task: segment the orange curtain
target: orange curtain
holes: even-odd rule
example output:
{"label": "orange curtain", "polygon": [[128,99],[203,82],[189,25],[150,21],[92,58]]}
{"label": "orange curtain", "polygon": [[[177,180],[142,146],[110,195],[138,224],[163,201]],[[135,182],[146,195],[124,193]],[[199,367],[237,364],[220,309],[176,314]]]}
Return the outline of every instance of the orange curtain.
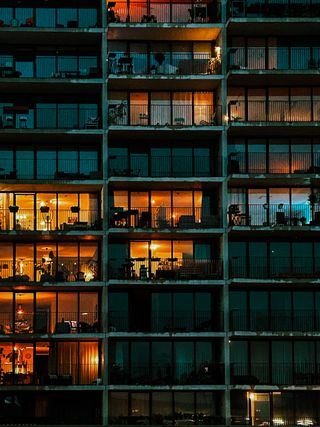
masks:
{"label": "orange curtain", "polygon": [[92,384],[98,378],[99,366],[99,361],[98,342],[80,342],[80,357],[79,370],[80,368],[79,383],[82,384]]}

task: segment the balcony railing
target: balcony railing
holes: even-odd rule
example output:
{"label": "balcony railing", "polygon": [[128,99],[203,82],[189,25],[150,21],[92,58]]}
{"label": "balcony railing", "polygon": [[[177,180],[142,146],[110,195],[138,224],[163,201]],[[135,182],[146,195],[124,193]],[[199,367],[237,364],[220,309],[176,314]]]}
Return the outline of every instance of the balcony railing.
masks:
{"label": "balcony railing", "polygon": [[318,204],[312,205],[306,203],[304,204],[267,204],[234,204],[229,206],[228,211],[228,221],[230,226],[273,226],[277,225],[286,226],[320,225],[320,207]]}
{"label": "balcony railing", "polygon": [[320,119],[320,101],[314,100],[298,100],[286,101],[277,100],[273,101],[230,101],[228,105],[228,115],[230,123],[240,122],[318,122]]}
{"label": "balcony railing", "polygon": [[109,311],[109,332],[142,332],[152,332],[163,333],[170,332],[174,333],[210,331],[222,331],[223,327],[223,318],[222,313],[218,311],[214,313],[203,310],[195,313],[185,310],[178,310],[172,315],[172,311],[164,311],[156,312],[151,314],[151,321],[148,326],[144,321],[144,319],[140,319],[138,314],[129,316],[127,312],[123,311]]}
{"label": "balcony railing", "polygon": [[[159,75],[204,75],[217,74],[221,73],[221,62],[216,58],[212,58],[207,54],[194,54],[194,58],[192,53],[179,53],[161,52],[152,54],[144,53],[138,53],[124,54],[120,52],[113,52],[108,54],[108,70],[109,74]],[[161,55],[162,63],[156,61],[157,55]]]}
{"label": "balcony railing", "polygon": [[74,107],[53,107],[35,108],[28,106],[5,106],[0,109],[0,128],[9,129],[99,129],[101,126],[101,122],[97,114],[97,108],[93,107],[82,107],[78,106]]}
{"label": "balcony railing", "polygon": [[41,212],[41,210],[27,209],[19,209],[16,213],[9,212],[9,209],[0,209],[0,231],[7,231],[13,230],[20,231],[53,231],[57,230],[68,231],[77,231],[93,229],[101,229],[102,223],[98,210],[87,210],[81,209],[78,213],[74,213],[70,210],[57,209],[57,211],[49,210],[46,212]]}
{"label": "balcony railing", "polygon": [[231,384],[258,384],[291,385],[316,385],[319,383],[320,375],[320,365],[317,363],[308,362],[282,363],[272,362],[272,364],[264,363],[256,363],[254,362],[250,364],[238,363],[233,363],[231,366]]}
{"label": "balcony railing", "polygon": [[0,334],[10,335],[13,334],[31,334],[35,333],[47,334],[58,333],[56,334],[67,333],[96,333],[100,331],[100,326],[96,312],[61,312],[57,313],[44,310],[40,310],[35,312],[30,312],[23,310],[23,314],[16,313],[14,321],[13,320],[12,312],[0,312]]}
{"label": "balcony railing", "polygon": [[73,363],[61,364],[60,362],[56,368],[51,369],[50,373],[39,369],[32,370],[32,366],[28,367],[29,372],[18,373],[19,369],[17,365],[17,372],[14,372],[10,369],[5,372],[3,372],[0,378],[0,385],[10,386],[11,385],[58,385],[62,386],[73,385],[97,385],[102,383],[98,379],[99,364],[89,363]]}
{"label": "balcony railing", "polygon": [[234,309],[230,311],[230,330],[235,331],[241,331],[260,332],[264,331],[279,332],[317,332],[320,327],[320,316],[315,310],[269,310],[240,310]]}
{"label": "balcony railing", "polygon": [[[125,156],[109,156],[109,176],[128,177],[175,177],[207,177],[214,176],[213,165],[212,166],[213,161],[209,156],[179,156],[175,157],[167,156],[152,156],[149,159],[147,155],[138,154],[133,157]],[[218,168],[216,167],[216,176],[218,173]]]}
{"label": "balcony railing", "polygon": [[149,107],[147,103],[143,104],[134,104],[128,105],[123,102],[113,106],[110,100],[109,113],[109,126],[152,126],[161,127],[172,126],[176,127],[205,126],[216,126],[221,124],[221,106],[205,105],[178,104],[170,106],[170,102],[166,103],[159,103],[153,104]]}
{"label": "balcony railing", "polygon": [[314,70],[319,70],[320,47],[250,47],[246,48],[242,47],[229,48],[229,69],[234,70]]}
{"label": "balcony railing", "polygon": [[316,278],[320,277],[320,265],[316,258],[308,257],[282,257],[276,256],[269,258],[262,256],[253,256],[247,258],[243,256],[233,256],[230,260],[230,276],[234,278],[261,279],[267,279],[296,278],[301,279]]}
{"label": "balcony railing", "polygon": [[213,259],[209,260],[203,259],[196,260],[192,259],[164,258],[143,258],[115,259],[111,258],[109,264],[109,279],[115,279],[136,280],[140,281],[147,280],[157,280],[161,281],[168,280],[212,280],[221,278],[222,270],[222,261],[219,259]]}
{"label": "balcony railing", "polygon": [[[1,59],[0,68],[0,78],[50,78],[73,79],[73,78],[82,79],[100,78],[102,75],[101,69],[96,66],[92,65],[92,61],[97,63],[97,57],[91,56],[85,57],[69,56],[65,57],[45,56],[36,56],[28,61],[28,66],[24,67],[14,55],[6,56],[0,54]],[[75,64],[70,67],[70,63]]]}
{"label": "balcony railing", "polygon": [[265,152],[249,152],[231,153],[229,156],[229,167],[230,173],[239,174],[247,173],[260,174],[287,174],[291,173],[298,174],[307,174],[320,173],[320,153],[316,151],[303,152],[292,150],[289,152],[276,151],[267,153]]}
{"label": "balcony railing", "polygon": [[192,363],[175,363],[174,367],[169,363],[165,366],[161,365],[147,366],[132,366],[130,370],[128,368],[120,366],[116,364],[111,364],[109,368],[110,384],[119,384],[123,385],[140,384],[159,385],[178,384],[222,384],[224,380],[224,364],[219,364],[207,363],[197,367]]}
{"label": "balcony railing", "polygon": [[[16,169],[10,167],[8,162],[1,162],[0,173],[0,180],[15,179],[30,180],[34,179],[65,180],[96,179],[101,179],[101,173],[98,169],[98,164],[97,160],[84,159],[76,160],[59,157],[58,164],[56,158],[47,159],[43,158],[35,160],[33,156],[29,156],[27,155],[25,159],[16,159]],[[14,162],[10,161],[13,167]],[[36,162],[36,170],[34,168]]]}
{"label": "balcony railing", "polygon": [[230,17],[266,17],[270,18],[279,17],[291,17],[295,18],[310,17],[320,17],[320,6],[318,0],[301,0],[297,2],[290,0],[279,1],[259,0],[254,1],[238,0],[230,0],[229,5]]}
{"label": "balcony railing", "polygon": [[52,3],[49,5],[45,1],[37,7],[30,6],[30,2],[26,5],[25,3],[21,4],[21,7],[12,7],[12,3],[9,2],[5,7],[0,7],[0,20],[3,22],[1,27],[19,27],[28,28],[32,27],[53,28],[77,28],[98,27],[98,3],[96,8],[83,4],[78,8],[75,7],[73,2],[69,8],[67,3],[63,4],[64,7],[55,7],[58,5]]}
{"label": "balcony railing", "polygon": [[121,207],[114,207],[109,209],[110,227],[123,228],[131,227],[138,228],[144,228],[165,229],[176,228],[180,229],[209,228],[219,227],[219,219],[217,215],[212,215],[209,208],[201,207],[168,207],[161,206],[157,207],[136,207],[129,209]]}
{"label": "balcony railing", "polygon": [[60,258],[57,263],[55,259],[40,258],[36,262],[22,258],[17,259],[15,262],[11,259],[0,259],[0,283],[21,282],[78,282],[89,282],[95,280],[99,280],[99,273],[98,264],[96,260],[85,258],[71,258]]}
{"label": "balcony railing", "polygon": [[219,22],[221,18],[221,7],[220,2],[214,1],[208,1],[177,3],[167,1],[159,2],[144,2],[130,1],[129,3],[125,1],[117,1],[115,8],[108,8],[108,23],[185,23],[204,24],[212,22]]}

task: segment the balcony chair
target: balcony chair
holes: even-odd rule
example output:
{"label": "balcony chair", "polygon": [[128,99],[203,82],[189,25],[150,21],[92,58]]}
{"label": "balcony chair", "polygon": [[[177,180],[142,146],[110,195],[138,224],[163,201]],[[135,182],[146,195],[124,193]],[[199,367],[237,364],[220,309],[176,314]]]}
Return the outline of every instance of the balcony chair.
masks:
{"label": "balcony chair", "polygon": [[129,57],[120,57],[118,61],[118,71],[119,73],[132,74],[133,72],[133,58]]}
{"label": "balcony chair", "polygon": [[117,59],[116,58],[116,53],[112,52],[111,51],[108,55],[108,72],[112,74],[115,74],[116,72]]}
{"label": "balcony chair", "polygon": [[180,228],[195,228],[196,224],[195,217],[194,215],[181,215],[179,219],[178,226]]}
{"label": "balcony chair", "polygon": [[141,265],[140,268],[139,272],[140,280],[144,280],[148,279],[148,269],[145,265]]}
{"label": "balcony chair", "polygon": [[24,116],[21,116],[19,119],[19,127],[21,128],[25,128],[23,129],[27,128],[27,125],[28,117]]}
{"label": "balcony chair", "polygon": [[60,322],[57,322],[55,330],[56,335],[62,333],[60,334],[70,333],[71,331],[71,327],[69,323],[64,321]]}
{"label": "balcony chair", "polygon": [[7,128],[14,128],[14,118],[15,117],[7,115],[9,116],[5,116],[5,123],[4,127]]}
{"label": "balcony chair", "polygon": [[219,227],[219,220],[217,216],[215,215],[206,215],[201,218],[201,222],[199,225],[202,227],[211,227],[209,228]]}
{"label": "balcony chair", "polygon": [[85,127],[87,129],[98,129],[100,124],[100,120],[99,117],[90,117],[86,120]]}
{"label": "balcony chair", "polygon": [[276,214],[276,224],[279,225],[287,225],[288,221],[288,218],[285,217],[285,212],[279,211],[277,211]]}

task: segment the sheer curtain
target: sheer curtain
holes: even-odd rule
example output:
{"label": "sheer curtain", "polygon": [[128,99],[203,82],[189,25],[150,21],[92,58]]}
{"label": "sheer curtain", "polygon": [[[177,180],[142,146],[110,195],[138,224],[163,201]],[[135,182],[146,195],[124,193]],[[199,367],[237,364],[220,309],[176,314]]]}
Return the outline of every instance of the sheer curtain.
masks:
{"label": "sheer curtain", "polygon": [[98,342],[80,342],[80,351],[79,356],[80,354],[79,373],[79,384],[92,384],[94,380],[98,379],[99,369],[99,363]]}
{"label": "sheer curtain", "polygon": [[78,343],[74,342],[58,342],[57,363],[57,375],[70,375],[72,378],[72,384],[77,384],[78,382],[77,374],[78,362]]}

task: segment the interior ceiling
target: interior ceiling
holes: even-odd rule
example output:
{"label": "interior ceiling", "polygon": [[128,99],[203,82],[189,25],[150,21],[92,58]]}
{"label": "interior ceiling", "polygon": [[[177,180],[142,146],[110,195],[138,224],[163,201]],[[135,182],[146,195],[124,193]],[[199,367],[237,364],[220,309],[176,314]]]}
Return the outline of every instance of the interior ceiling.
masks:
{"label": "interior ceiling", "polygon": [[148,38],[148,41],[168,41],[172,40],[179,41],[211,41],[216,40],[220,33],[222,27],[217,24],[217,26],[208,28],[201,28],[201,25],[192,24],[188,24],[188,28],[186,28],[180,24],[172,25],[171,23],[169,28],[165,23],[163,27],[159,27],[159,24],[155,24],[157,28],[157,31],[155,31],[150,35],[152,24],[137,24],[130,27],[126,27],[120,24],[112,24],[108,29],[107,35],[109,40],[117,40],[121,39],[136,40],[140,40],[144,41]]}

